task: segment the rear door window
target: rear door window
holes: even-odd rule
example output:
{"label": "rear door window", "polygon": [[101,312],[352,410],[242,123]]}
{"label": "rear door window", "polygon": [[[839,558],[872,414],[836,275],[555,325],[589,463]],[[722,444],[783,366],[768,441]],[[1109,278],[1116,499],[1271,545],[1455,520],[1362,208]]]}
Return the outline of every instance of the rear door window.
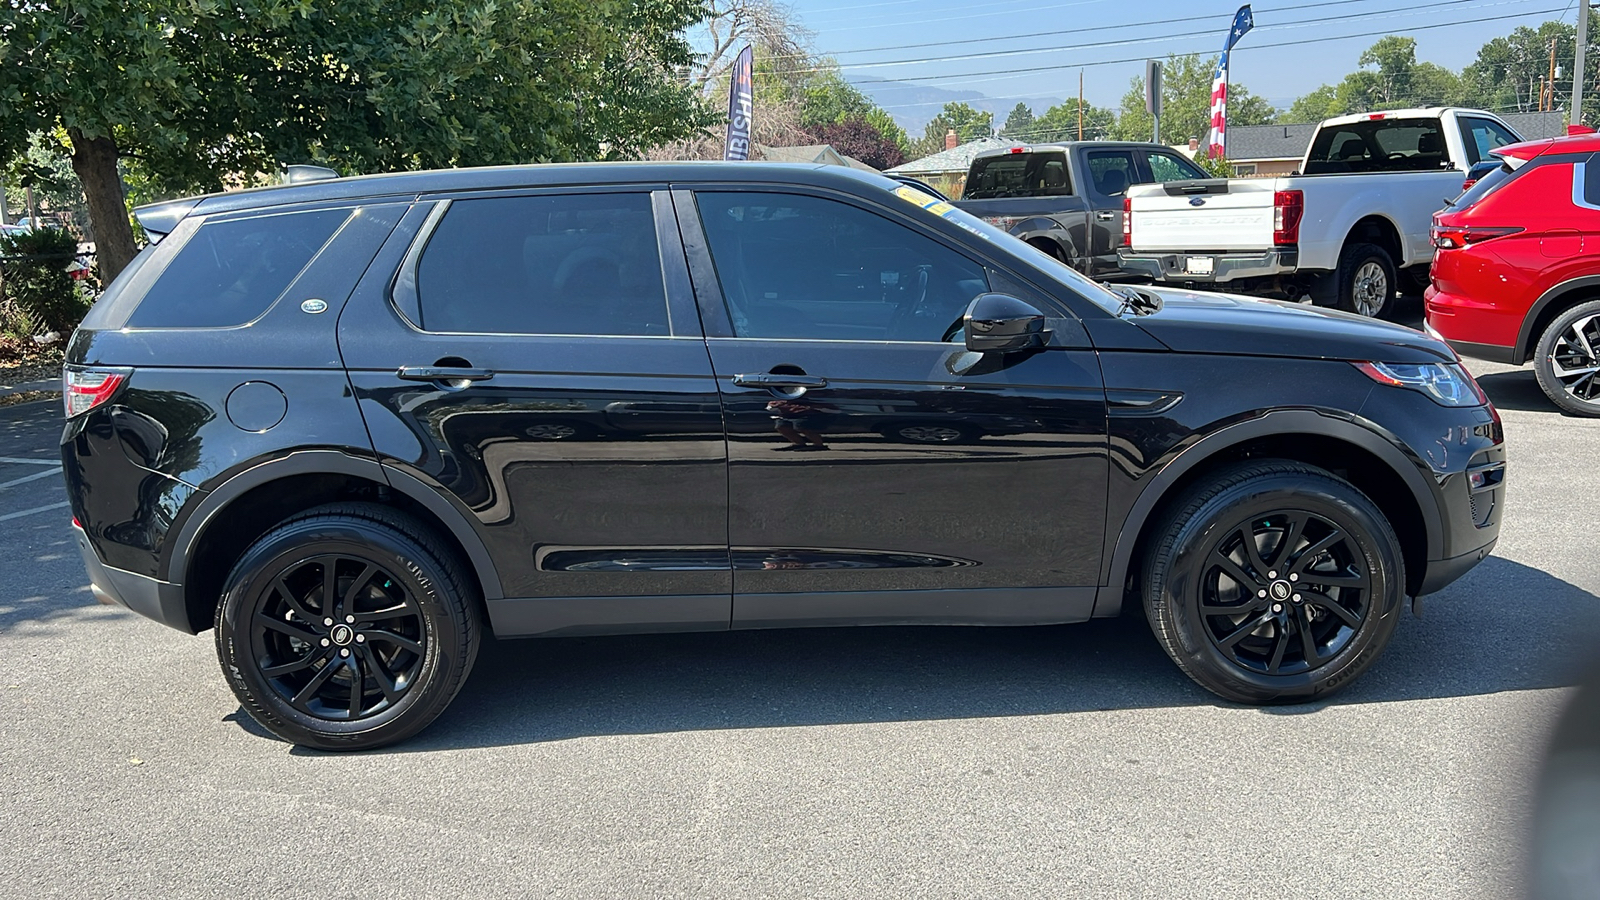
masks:
{"label": "rear door window", "polygon": [[1459,120],[1468,163],[1473,164],[1488,159],[1493,149],[1519,142],[1519,139],[1506,128],[1498,123],[1487,119],[1472,117],[1463,117]]}
{"label": "rear door window", "polygon": [[128,328],[215,328],[239,326],[259,318],[282,295],[351,214],[349,208],[282,214],[206,223],[202,225],[162,273],[129,318]]}
{"label": "rear door window", "polygon": [[426,331],[473,333],[628,335],[667,335],[670,331],[659,248],[649,193],[637,192],[494,197],[455,201],[427,243],[416,270],[420,326]]}
{"label": "rear door window", "polygon": [[1138,179],[1132,151],[1126,150],[1100,150],[1087,152],[1086,159],[1090,181],[1098,194],[1109,197],[1121,196],[1130,184],[1138,183]]}

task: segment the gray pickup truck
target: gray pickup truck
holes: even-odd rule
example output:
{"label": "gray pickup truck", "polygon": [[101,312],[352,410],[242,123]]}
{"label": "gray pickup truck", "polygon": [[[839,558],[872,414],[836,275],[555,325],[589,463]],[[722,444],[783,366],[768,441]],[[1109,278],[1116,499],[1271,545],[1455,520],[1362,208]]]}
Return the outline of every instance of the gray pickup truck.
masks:
{"label": "gray pickup truck", "polygon": [[1129,185],[1207,178],[1197,166],[1171,147],[1153,143],[1093,141],[1019,146],[985,151],[972,159],[963,196],[954,205],[1007,231],[1092,277],[1110,279],[1129,277],[1120,269],[1117,253],[1123,234],[1124,193]]}

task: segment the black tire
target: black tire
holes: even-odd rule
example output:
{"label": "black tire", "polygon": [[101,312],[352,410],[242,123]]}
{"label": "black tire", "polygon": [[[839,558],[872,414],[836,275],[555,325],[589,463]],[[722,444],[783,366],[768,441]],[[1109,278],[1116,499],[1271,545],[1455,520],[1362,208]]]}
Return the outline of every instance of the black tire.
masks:
{"label": "black tire", "polygon": [[460,564],[423,525],[391,509],[373,504],[349,503],[318,507],[279,524],[242,554],[227,579],[215,622],[217,651],[225,676],[244,709],[266,729],[292,743],[317,749],[342,751],[371,749],[411,737],[436,719],[461,689],[473,665],[481,638],[478,605]]}
{"label": "black tire", "polygon": [[1574,415],[1600,418],[1600,374],[1594,370],[1600,363],[1600,300],[1579,304],[1560,315],[1545,328],[1537,344],[1533,362],[1537,381],[1550,400],[1563,410]]}
{"label": "black tire", "polygon": [[1397,282],[1395,266],[1387,251],[1376,245],[1364,243],[1347,244],[1341,253],[1337,269],[1317,281],[1312,287],[1311,294],[1316,305],[1379,318],[1392,309]]}
{"label": "black tire", "polygon": [[[1387,645],[1403,609],[1404,563],[1398,540],[1381,511],[1355,487],[1324,470],[1293,461],[1273,460],[1235,464],[1219,471],[1179,499],[1147,555],[1142,580],[1146,614],[1156,638],[1181,670],[1200,685],[1227,700],[1254,704],[1303,702],[1332,695],[1370,667]],[[1255,554],[1244,545],[1247,528]]]}

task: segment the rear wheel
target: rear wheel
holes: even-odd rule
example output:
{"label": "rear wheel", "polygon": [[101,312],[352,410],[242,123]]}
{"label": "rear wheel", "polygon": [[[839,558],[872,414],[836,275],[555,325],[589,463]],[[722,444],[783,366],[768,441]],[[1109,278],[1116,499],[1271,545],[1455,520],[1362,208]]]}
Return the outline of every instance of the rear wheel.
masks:
{"label": "rear wheel", "polygon": [[242,705],[262,726],[294,744],[326,750],[370,749],[410,737],[432,722],[456,695],[471,669],[481,636],[477,610],[458,564],[420,524],[387,508],[367,503],[321,507],[277,526],[245,552],[229,575],[215,622],[218,655],[230,685]]}
{"label": "rear wheel", "polygon": [[1205,688],[1229,700],[1251,703],[1303,702],[1332,694],[1369,668],[1388,643],[1398,620],[1404,583],[1403,558],[1393,530],[1377,507],[1352,485],[1323,470],[1291,461],[1268,461],[1230,466],[1183,497],[1148,555],[1143,580],[1146,613],[1156,637],[1180,669]]}
{"label": "rear wheel", "polygon": [[1540,337],[1534,357],[1534,367],[1539,386],[1557,406],[1574,415],[1600,418],[1600,301],[1591,301],[1572,308],[1552,321]]}
{"label": "rear wheel", "polygon": [[1391,308],[1397,285],[1397,277],[1393,262],[1387,251],[1375,244],[1358,243],[1347,245],[1341,254],[1336,270],[1321,278],[1313,288],[1312,295],[1317,305],[1328,306],[1370,317],[1379,317]]}

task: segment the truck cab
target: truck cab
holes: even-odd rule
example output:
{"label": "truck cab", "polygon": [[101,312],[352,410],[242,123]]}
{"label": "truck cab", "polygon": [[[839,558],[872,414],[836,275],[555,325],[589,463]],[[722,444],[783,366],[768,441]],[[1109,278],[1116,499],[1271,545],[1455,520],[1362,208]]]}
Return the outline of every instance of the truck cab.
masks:
{"label": "truck cab", "polygon": [[1126,278],[1116,256],[1123,229],[1123,198],[1129,186],[1203,179],[1207,176],[1178,150],[1157,143],[1087,141],[1015,146],[985,151],[972,159],[962,199],[954,205],[1018,237],[1086,275],[1108,281]]}

